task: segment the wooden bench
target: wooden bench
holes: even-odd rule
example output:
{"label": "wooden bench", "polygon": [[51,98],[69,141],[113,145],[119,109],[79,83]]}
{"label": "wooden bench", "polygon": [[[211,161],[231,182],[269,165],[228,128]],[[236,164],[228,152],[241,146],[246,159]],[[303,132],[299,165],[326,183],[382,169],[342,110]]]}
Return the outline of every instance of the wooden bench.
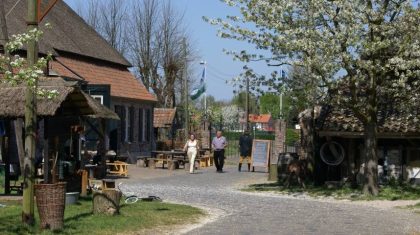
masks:
{"label": "wooden bench", "polygon": [[147,158],[146,163],[147,166],[151,169],[155,169],[157,164],[162,164],[162,168],[164,168],[166,163],[168,169],[171,170],[179,169],[180,161],[176,159],[172,159],[156,158]]}
{"label": "wooden bench", "polygon": [[211,155],[203,155],[203,156],[199,158],[200,162],[200,167],[208,167],[213,165],[213,161],[212,157],[209,156]]}

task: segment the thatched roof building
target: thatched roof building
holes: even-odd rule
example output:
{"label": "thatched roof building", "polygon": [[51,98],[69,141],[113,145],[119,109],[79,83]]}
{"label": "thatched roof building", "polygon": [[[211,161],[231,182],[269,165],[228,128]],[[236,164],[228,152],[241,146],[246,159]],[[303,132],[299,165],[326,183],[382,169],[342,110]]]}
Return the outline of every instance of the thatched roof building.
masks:
{"label": "thatched roof building", "polygon": [[[55,89],[58,93],[58,95],[51,99],[39,97],[37,99],[37,114],[40,116],[89,116],[99,118],[119,119],[118,115],[109,109],[99,103],[90,96],[82,91],[74,82],[66,82],[56,77],[54,78],[42,79],[39,83],[39,88],[51,91]],[[5,118],[9,118],[24,117],[25,111],[25,100],[26,86],[22,85],[13,86],[8,84],[0,84],[0,117]]]}
{"label": "thatched roof building", "polygon": [[[47,14],[40,27],[45,34],[39,42],[39,48],[40,52],[46,54],[51,52],[55,56],[59,55],[60,51],[69,52],[115,63],[127,66],[131,66],[131,64],[100,36],[79,16],[63,1],[58,1],[51,11]],[[9,13],[7,19],[6,18],[9,34],[11,35],[26,32],[26,27],[27,1],[5,0],[5,11]],[[44,10],[51,1],[47,0],[41,0],[41,10]],[[47,22],[51,24],[52,29],[46,29],[44,25]]]}

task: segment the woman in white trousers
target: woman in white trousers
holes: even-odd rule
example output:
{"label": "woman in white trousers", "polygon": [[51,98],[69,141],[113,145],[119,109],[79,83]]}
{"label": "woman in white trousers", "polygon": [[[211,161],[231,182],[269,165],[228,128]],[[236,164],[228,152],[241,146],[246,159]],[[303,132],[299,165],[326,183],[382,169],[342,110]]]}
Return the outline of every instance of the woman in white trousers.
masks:
{"label": "woman in white trousers", "polygon": [[184,147],[184,150],[185,152],[186,150],[190,165],[190,174],[193,174],[194,172],[195,166],[194,168],[195,163],[195,159],[199,150],[199,146],[198,142],[195,138],[195,134],[191,134]]}

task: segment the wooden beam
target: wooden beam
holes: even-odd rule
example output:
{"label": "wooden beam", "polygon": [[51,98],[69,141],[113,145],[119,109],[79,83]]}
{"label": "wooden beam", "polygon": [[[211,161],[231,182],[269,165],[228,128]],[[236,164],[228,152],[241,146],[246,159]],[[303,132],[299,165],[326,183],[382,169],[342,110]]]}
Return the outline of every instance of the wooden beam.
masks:
{"label": "wooden beam", "polygon": [[52,0],[47,7],[45,11],[46,12],[41,12],[41,6],[42,0],[37,0],[38,6],[38,22],[39,24],[50,11],[54,5],[59,1],[57,0]]}

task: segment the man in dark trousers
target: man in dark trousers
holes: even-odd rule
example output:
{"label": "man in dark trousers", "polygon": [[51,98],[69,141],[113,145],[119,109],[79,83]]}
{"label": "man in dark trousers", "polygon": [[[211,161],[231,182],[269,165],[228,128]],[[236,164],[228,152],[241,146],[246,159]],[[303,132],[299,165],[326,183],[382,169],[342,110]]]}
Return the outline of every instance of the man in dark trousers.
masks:
{"label": "man in dark trousers", "polygon": [[240,154],[240,158],[238,168],[239,173],[241,170],[242,164],[245,159],[247,160],[248,168],[248,172],[250,171],[251,165],[251,154],[252,150],[253,140],[248,130],[245,130],[243,134],[243,135],[240,136],[239,142]]}
{"label": "man in dark trousers", "polygon": [[225,156],[224,155],[225,147],[227,146],[227,142],[225,137],[223,136],[221,131],[217,131],[216,133],[216,137],[214,137],[212,141],[212,145],[214,152],[214,162],[218,173],[222,173],[223,171],[224,160]]}

